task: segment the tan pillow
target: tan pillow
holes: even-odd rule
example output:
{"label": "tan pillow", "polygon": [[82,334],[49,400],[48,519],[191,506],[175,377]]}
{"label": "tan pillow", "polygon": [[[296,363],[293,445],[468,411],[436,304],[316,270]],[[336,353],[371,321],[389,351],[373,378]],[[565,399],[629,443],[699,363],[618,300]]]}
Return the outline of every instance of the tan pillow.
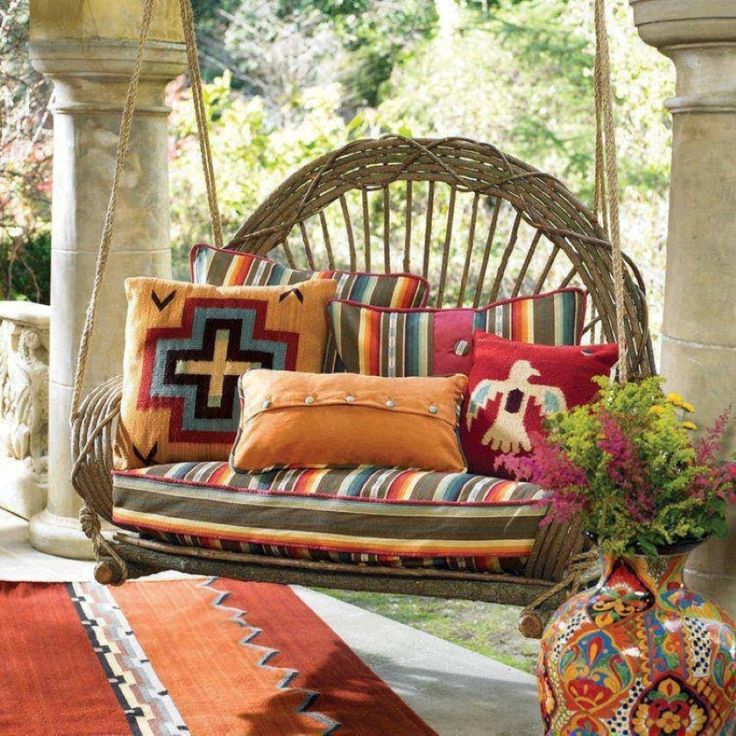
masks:
{"label": "tan pillow", "polygon": [[320,370],[327,336],[326,303],[334,296],[336,284],[330,280],[305,282],[296,286],[252,287],[220,287],[149,278],[135,278],[125,281],[128,309],[125,338],[123,394],[114,465],[120,470],[170,462],[227,460],[238,426],[237,382],[240,375],[252,367],[308,371]]}
{"label": "tan pillow", "polygon": [[457,472],[465,470],[465,462],[457,438],[457,417],[467,380],[465,376],[437,377],[388,378],[350,374],[316,374],[276,371],[251,370],[240,379],[241,413],[240,428],[229,461],[237,472],[256,472],[277,467],[350,467],[363,465]]}

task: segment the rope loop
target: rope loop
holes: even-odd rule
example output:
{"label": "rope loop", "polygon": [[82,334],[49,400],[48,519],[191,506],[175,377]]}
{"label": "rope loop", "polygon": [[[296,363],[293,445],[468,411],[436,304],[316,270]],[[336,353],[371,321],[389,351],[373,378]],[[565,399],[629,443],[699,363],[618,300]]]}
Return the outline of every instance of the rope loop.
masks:
{"label": "rope loop", "polygon": [[128,578],[128,568],[125,561],[110,542],[103,536],[99,517],[95,511],[88,507],[86,503],[81,506],[79,514],[80,525],[84,534],[91,540],[95,559],[100,562],[107,558],[118,568],[116,584],[123,584]]}

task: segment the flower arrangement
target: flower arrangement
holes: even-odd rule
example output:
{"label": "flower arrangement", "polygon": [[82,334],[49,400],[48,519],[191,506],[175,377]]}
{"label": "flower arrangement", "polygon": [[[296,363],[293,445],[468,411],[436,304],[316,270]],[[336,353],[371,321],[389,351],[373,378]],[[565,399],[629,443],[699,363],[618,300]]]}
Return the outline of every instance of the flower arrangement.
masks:
{"label": "flower arrangement", "polygon": [[692,442],[694,406],[676,394],[664,394],[661,379],[656,377],[621,385],[604,378],[596,379],[601,388],[597,402],[554,415],[547,422],[548,435],[533,438],[533,450],[529,456],[504,456],[497,461],[518,478],[539,484],[548,492],[541,502],[550,505],[547,521],[567,522],[573,515],[582,514],[584,529],[596,538],[603,551],[616,555],[636,553],[655,555],[664,547],[726,535],[726,503],[736,500],[736,465],[718,460],[716,455],[730,418],[730,410],[724,413],[701,439]]}

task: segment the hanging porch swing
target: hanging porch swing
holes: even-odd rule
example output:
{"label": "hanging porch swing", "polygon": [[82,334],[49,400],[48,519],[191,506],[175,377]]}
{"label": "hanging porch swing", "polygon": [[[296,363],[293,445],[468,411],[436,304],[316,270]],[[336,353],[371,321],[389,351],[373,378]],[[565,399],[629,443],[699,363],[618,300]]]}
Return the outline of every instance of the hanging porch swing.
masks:
{"label": "hanging porch swing", "polygon": [[[243,223],[225,248],[270,257],[293,268],[402,271],[428,276],[434,285],[433,307],[473,305],[575,284],[587,290],[591,302],[585,329],[586,341],[619,339],[619,380],[624,381],[655,372],[643,282],[636,265],[621,251],[618,216],[616,156],[603,0],[595,0],[597,50],[595,67],[596,149],[595,208],[603,223],[558,180],[490,145],[463,138],[417,139],[395,136],[355,141],[304,166],[286,180]],[[123,381],[118,376],[82,395],[99,293],[108,260],[118,187],[125,164],[139,78],[155,0],[146,0],[137,54],[122,117],[113,184],[98,255],[97,268],[81,340],[72,405],[73,485],[84,501],[80,516],[83,530],[95,546],[97,581],[109,585],[164,570],[257,581],[495,602],[524,606],[520,627],[525,636],[540,636],[547,613],[589,578],[595,555],[588,548],[579,522],[541,527],[530,553],[514,571],[396,567],[331,560],[315,561],[175,544],[126,531],[102,532],[101,521],[113,522],[113,449]],[[224,246],[201,84],[190,0],[179,0],[215,245]]]}

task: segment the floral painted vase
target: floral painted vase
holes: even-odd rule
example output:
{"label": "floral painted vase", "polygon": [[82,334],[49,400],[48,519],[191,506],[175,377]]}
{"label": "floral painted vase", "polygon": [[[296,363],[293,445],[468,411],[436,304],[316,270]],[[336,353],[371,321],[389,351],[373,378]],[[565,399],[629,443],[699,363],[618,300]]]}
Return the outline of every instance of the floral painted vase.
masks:
{"label": "floral painted vase", "polygon": [[686,587],[682,579],[687,552],[651,558],[643,556],[603,557],[603,575],[595,588],[572,597],[553,615],[543,637],[537,671],[541,707],[546,736],[730,736],[735,732],[736,668],[736,638],[733,622],[721,608]]}

